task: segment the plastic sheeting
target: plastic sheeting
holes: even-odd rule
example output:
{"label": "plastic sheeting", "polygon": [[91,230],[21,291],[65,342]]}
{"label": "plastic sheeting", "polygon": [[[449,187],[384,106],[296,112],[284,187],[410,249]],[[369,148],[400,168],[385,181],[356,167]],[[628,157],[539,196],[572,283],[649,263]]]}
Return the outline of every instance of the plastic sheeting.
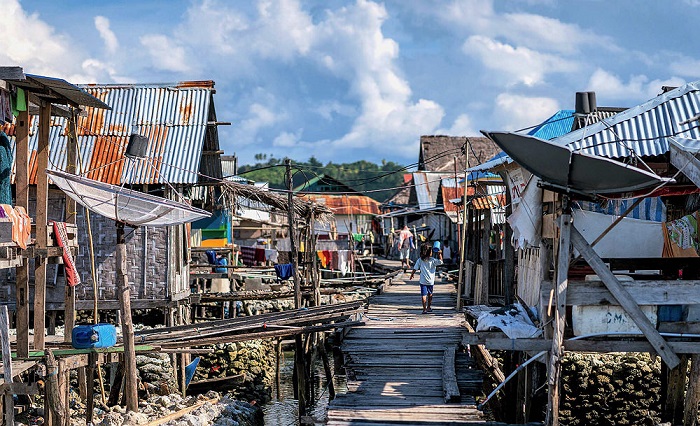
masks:
{"label": "plastic sheeting", "polygon": [[478,317],[476,331],[487,331],[493,328],[499,329],[505,333],[510,339],[527,338],[533,338],[538,337],[542,334],[542,330],[538,328],[533,324],[523,306],[519,304],[514,304],[489,312],[485,312]]}
{"label": "plastic sheeting", "polygon": [[69,196],[90,211],[123,223],[133,226],[158,226],[177,225],[202,219],[210,216],[209,212],[192,207],[186,204],[117,186],[96,181],[64,172],[52,170],[45,171],[54,183]]}

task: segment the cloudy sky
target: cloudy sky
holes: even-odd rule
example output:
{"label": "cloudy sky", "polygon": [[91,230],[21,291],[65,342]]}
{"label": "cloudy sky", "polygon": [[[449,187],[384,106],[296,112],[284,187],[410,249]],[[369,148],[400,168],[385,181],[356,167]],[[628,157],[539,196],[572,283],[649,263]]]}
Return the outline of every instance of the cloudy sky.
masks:
{"label": "cloudy sky", "polygon": [[663,85],[675,86],[700,78],[700,50],[694,37],[700,15],[700,0],[564,0],[384,0],[262,0],[252,1],[200,0],[114,0],[108,1],[0,0],[5,18],[0,29],[0,64],[21,66],[29,73],[65,78],[72,83],[156,83],[189,80],[215,80],[217,92],[215,100],[219,120],[232,122],[232,126],[219,128],[222,147],[228,154],[237,154],[242,164],[251,163],[257,152],[302,161],[313,155],[321,161],[388,160],[406,164],[417,162],[419,135],[477,136],[479,130],[516,130],[537,124],[561,109],[573,109],[575,91],[596,90],[599,106],[632,106],[657,95]]}

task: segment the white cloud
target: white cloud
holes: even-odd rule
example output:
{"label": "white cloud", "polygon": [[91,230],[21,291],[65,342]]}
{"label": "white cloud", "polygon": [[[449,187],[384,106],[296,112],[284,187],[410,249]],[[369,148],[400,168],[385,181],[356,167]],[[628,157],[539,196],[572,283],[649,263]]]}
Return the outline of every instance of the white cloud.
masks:
{"label": "white cloud", "polygon": [[663,80],[657,79],[650,81],[646,75],[631,75],[627,83],[623,82],[621,78],[602,69],[598,68],[591,76],[588,84],[589,90],[596,91],[598,99],[626,100],[637,101],[644,101],[659,95],[663,86],[670,86],[675,87],[685,84],[685,80],[677,77],[673,77]]}
{"label": "white cloud", "polygon": [[479,58],[485,66],[500,73],[506,79],[505,83],[510,85],[520,83],[530,86],[542,83],[547,73],[563,73],[576,71],[578,67],[576,63],[556,56],[543,53],[524,47],[517,47],[499,42],[484,36],[470,36],[463,46],[463,51],[467,54]]}
{"label": "white cloud", "polygon": [[449,129],[438,129],[435,133],[437,134],[455,136],[470,136],[479,135],[480,133],[473,127],[471,118],[466,114],[460,114],[454,121],[452,125]]}
{"label": "white cloud", "polygon": [[150,56],[153,66],[161,70],[185,73],[191,70],[186,49],[178,44],[175,40],[163,35],[147,35],[140,38],[140,42],[147,50]]}
{"label": "white cloud", "polygon": [[[233,130],[234,139],[236,146],[249,145],[255,143],[259,131],[269,128],[286,118],[284,113],[274,111],[273,109],[260,103],[253,103],[245,113],[245,118],[240,121]],[[284,140],[289,140],[289,137]]]}
{"label": "white cloud", "polygon": [[42,20],[38,14],[27,15],[17,0],[4,0],[3,5],[3,24],[0,28],[0,37],[3,41],[3,48],[0,52],[0,61],[6,65],[18,65],[22,67],[29,73],[65,78],[79,72],[80,56],[70,47],[70,40]]}
{"label": "white cloud", "polygon": [[104,42],[108,53],[112,54],[116,53],[117,49],[119,48],[119,44],[116,36],[110,28],[110,21],[106,17],[100,16],[96,16],[94,19],[95,26]]}
{"label": "white cloud", "polygon": [[[684,56],[671,62],[668,68],[673,72],[682,76],[693,78],[700,78],[700,59],[693,58]],[[700,3],[700,0],[697,1]]]}
{"label": "white cloud", "polygon": [[494,115],[502,124],[504,128],[512,130],[517,130],[539,124],[560,110],[558,102],[554,99],[543,97],[530,97],[507,93],[503,93],[498,95],[496,99]]}
{"label": "white cloud", "polygon": [[283,147],[288,148],[297,146],[300,142],[300,132],[294,132],[296,133],[288,132],[281,132],[273,141],[273,147]]}

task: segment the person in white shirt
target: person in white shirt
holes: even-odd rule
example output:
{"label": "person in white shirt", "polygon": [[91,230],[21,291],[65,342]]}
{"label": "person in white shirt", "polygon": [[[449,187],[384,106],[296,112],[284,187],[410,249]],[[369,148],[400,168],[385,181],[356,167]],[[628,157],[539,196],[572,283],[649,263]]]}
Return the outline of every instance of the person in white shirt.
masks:
{"label": "person in white shirt", "polygon": [[415,249],[413,234],[412,234],[407,225],[406,224],[400,232],[398,244],[399,255],[404,271],[410,267],[410,250]]}
{"label": "person in white shirt", "polygon": [[432,312],[431,305],[433,297],[433,290],[435,279],[436,267],[443,264],[442,255],[442,251],[437,252],[437,258],[432,256],[432,247],[429,243],[425,243],[421,246],[420,257],[413,268],[410,278],[412,280],[416,271],[420,271],[420,276],[419,280],[421,291],[423,311],[422,313],[425,314]]}

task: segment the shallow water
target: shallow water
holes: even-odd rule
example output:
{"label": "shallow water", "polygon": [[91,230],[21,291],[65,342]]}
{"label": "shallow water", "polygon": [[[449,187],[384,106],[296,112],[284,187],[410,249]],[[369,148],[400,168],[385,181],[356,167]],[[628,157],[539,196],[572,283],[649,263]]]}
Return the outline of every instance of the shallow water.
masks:
{"label": "shallow water", "polygon": [[[292,426],[299,425],[298,416],[298,403],[293,397],[293,382],[294,352],[284,352],[284,361],[281,368],[281,377],[280,398],[276,399],[277,393],[274,385],[272,390],[273,400],[263,407],[265,425],[274,426]],[[322,363],[319,358],[314,365],[315,374],[314,381],[314,402],[310,408],[309,415],[318,420],[324,419],[326,415],[328,402],[328,394],[325,375]],[[337,394],[347,392],[346,377],[336,372],[332,380]],[[335,371],[331,354],[329,354],[331,365],[331,370]]]}

